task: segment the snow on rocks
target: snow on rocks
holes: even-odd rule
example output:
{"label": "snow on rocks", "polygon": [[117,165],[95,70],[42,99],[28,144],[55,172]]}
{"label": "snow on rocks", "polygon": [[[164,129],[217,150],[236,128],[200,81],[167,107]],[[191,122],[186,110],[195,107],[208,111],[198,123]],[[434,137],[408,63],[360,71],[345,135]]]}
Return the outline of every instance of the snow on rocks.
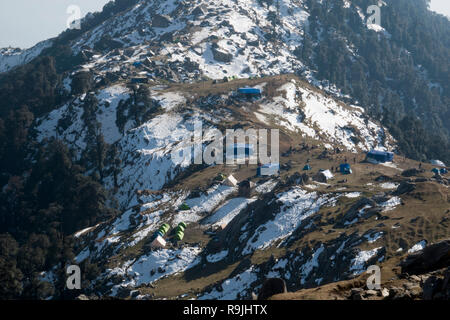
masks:
{"label": "snow on rocks", "polygon": [[352,192],[344,194],[345,197],[350,198],[357,198],[361,196],[361,192]]}
{"label": "snow on rocks", "polygon": [[381,184],[380,183],[380,187],[384,189],[396,189],[399,185],[398,183],[386,182]]}
{"label": "snow on rocks", "polygon": [[320,196],[315,192],[310,193],[298,187],[294,188],[277,196],[277,200],[281,203],[280,212],[275,216],[274,220],[269,221],[255,230],[254,235],[249,240],[242,253],[245,255],[250,253],[257,249],[263,249],[268,247],[275,241],[283,239],[292,234],[298,227],[304,219],[319,211],[322,206],[332,203],[335,199],[327,195]]}
{"label": "snow on rocks", "polygon": [[385,212],[393,210],[399,205],[402,203],[401,197],[395,196],[384,202],[379,205],[382,207],[383,207],[383,212]]}
{"label": "snow on rocks", "polygon": [[211,254],[207,256],[206,255],[206,260],[210,263],[215,263],[220,261],[224,259],[228,254],[228,250],[224,250],[215,254]]}
{"label": "snow on rocks", "polygon": [[233,198],[220,207],[214,214],[205,219],[204,223],[213,225],[214,226],[221,226],[222,228],[235,218],[242,210],[246,208],[248,204],[254,202],[257,198],[246,199],[248,198]]}
{"label": "snow on rocks", "polygon": [[323,244],[316,250],[315,250],[311,257],[306,263],[302,265],[301,270],[301,285],[305,284],[305,280],[310,274],[313,270],[315,268],[319,267],[318,259],[324,250],[325,249],[323,245]]}
{"label": "snow on rocks", "polygon": [[[59,108],[54,110],[44,117],[39,119],[37,128],[38,134],[38,141],[44,140],[45,138],[56,137],[65,141],[72,147],[77,149],[79,157],[86,146],[86,138],[87,128],[82,117],[84,113],[83,104],[85,96],[83,95]],[[116,125],[116,112],[119,101],[128,99],[129,95],[128,89],[120,85],[115,85],[101,90],[95,96],[99,103],[98,109],[96,111],[96,120],[99,124],[100,129],[106,143],[111,144],[122,138],[122,135]],[[69,121],[69,126],[63,129],[60,127],[60,123]]]}
{"label": "snow on rocks", "polygon": [[278,181],[274,180],[269,180],[261,184],[259,184],[255,187],[255,191],[263,194],[271,192],[276,186],[278,183]]}
{"label": "snow on rocks", "polygon": [[121,267],[117,267],[113,269],[108,269],[107,272],[109,277],[116,276],[121,276],[129,280],[125,281],[118,285],[114,286],[113,291],[117,292],[118,287],[137,287],[144,284],[149,284],[167,276],[182,272],[197,265],[201,260],[198,256],[201,251],[201,249],[197,247],[187,247],[175,250],[163,249],[157,250],[140,257],[135,261],[126,261]]}
{"label": "snow on rocks", "polygon": [[250,288],[251,284],[255,282],[258,278],[257,275],[257,271],[252,265],[252,267],[230,279],[228,279],[221,283],[221,290],[214,288],[211,292],[201,295],[197,300],[235,300],[243,297],[249,293]]}
{"label": "snow on rocks", "polygon": [[373,233],[364,235],[365,238],[367,239],[368,243],[373,243],[380,239],[383,235],[383,232],[375,232],[377,233]]}
{"label": "snow on rocks", "polygon": [[366,151],[376,147],[381,148],[387,147],[389,143],[387,138],[383,145],[384,138],[387,134],[386,130],[373,122],[365,120],[363,113],[359,108],[344,107],[342,104],[311,89],[299,86],[294,82],[288,82],[277,90],[285,95],[276,96],[272,102],[260,105],[259,113],[269,115],[275,119],[281,125],[292,131],[299,131],[312,138],[321,138],[327,141],[345,146],[349,150],[354,152],[359,148]]}
{"label": "snow on rocks", "polygon": [[50,40],[45,40],[28,49],[23,50],[16,48],[4,48],[0,49],[0,73],[6,72],[18,66],[28,63],[36,57],[40,55],[43,50],[50,47],[54,41]]}
{"label": "snow on rocks", "polygon": [[379,251],[383,247],[374,248],[374,249],[363,251],[365,250],[360,250],[357,255],[353,260],[352,258],[352,264],[349,271],[353,271],[353,275],[358,275],[362,273],[366,270],[366,265],[368,261],[377,255]]}
{"label": "snow on rocks", "polygon": [[[216,184],[209,189],[205,194],[200,195],[200,197],[186,199],[185,202],[190,208],[189,210],[180,211],[174,219],[174,223],[185,222],[194,222],[199,220],[202,218],[202,214],[210,213],[216,208],[224,201],[226,197],[237,190],[236,188],[218,184]],[[211,221],[217,221],[226,217],[230,212],[226,211],[232,207],[234,203],[228,207],[227,207],[216,216],[217,220],[214,217]]]}
{"label": "snow on rocks", "polygon": [[408,250],[408,253],[412,253],[417,252],[422,250],[426,247],[427,243],[427,241],[425,240],[423,240],[417,243],[412,247]]}

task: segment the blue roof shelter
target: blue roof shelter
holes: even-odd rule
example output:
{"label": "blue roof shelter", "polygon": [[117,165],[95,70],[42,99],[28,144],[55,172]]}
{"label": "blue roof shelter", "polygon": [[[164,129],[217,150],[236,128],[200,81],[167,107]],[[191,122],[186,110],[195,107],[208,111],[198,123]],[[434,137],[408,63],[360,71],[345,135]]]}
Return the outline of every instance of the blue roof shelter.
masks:
{"label": "blue roof shelter", "polygon": [[445,168],[441,168],[440,170],[440,174],[443,175],[448,173],[448,170]]}
{"label": "blue roof shelter", "polygon": [[391,152],[382,151],[376,150],[370,150],[372,151],[368,152],[366,157],[367,161],[377,163],[392,162],[394,157],[394,154]]}
{"label": "blue roof shelter", "polygon": [[262,92],[261,89],[257,88],[245,87],[241,88],[239,88],[238,91],[240,94],[249,95],[253,95],[257,96],[261,95]]}

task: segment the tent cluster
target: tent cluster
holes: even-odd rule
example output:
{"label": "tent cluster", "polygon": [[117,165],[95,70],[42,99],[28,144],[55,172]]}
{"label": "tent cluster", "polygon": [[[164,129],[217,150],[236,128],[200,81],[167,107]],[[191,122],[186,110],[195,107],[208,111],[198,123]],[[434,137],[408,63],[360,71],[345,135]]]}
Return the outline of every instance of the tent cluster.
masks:
{"label": "tent cluster", "polygon": [[434,168],[431,170],[434,174],[435,172],[435,175],[444,175],[448,173],[448,170],[445,168]]}
{"label": "tent cluster", "polygon": [[[159,229],[153,234],[150,240],[151,244],[152,247],[157,248],[163,248],[165,247],[167,243],[165,238],[163,238],[167,235],[170,228],[169,224],[165,223],[166,224],[161,225]],[[184,232],[187,226],[184,222],[180,222],[177,226],[173,231],[172,234],[172,239],[170,239],[174,242],[181,241],[184,237]]]}

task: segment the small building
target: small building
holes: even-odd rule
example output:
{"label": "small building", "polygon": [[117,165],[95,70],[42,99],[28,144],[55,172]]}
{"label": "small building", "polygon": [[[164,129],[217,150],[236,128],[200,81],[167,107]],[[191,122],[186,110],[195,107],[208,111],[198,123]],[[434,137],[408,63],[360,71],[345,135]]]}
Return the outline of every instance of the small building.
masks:
{"label": "small building", "polygon": [[278,175],[280,172],[280,167],[279,163],[270,163],[259,166],[257,169],[257,176],[267,176]]}
{"label": "small building", "polygon": [[238,181],[235,179],[233,175],[229,175],[223,182],[224,185],[231,187],[236,187],[238,185]]}
{"label": "small building", "polygon": [[379,163],[392,162],[394,158],[394,154],[391,152],[382,151],[376,150],[372,150],[366,154],[366,161],[376,164]]}
{"label": "small building", "polygon": [[352,172],[352,170],[350,164],[346,163],[344,164],[340,164],[340,170],[341,174],[351,174]]}

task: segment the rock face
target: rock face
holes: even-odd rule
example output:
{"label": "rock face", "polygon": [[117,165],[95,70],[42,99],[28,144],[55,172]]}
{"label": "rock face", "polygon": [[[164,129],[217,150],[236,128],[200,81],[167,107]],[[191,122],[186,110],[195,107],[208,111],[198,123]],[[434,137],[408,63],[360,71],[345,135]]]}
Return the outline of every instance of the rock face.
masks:
{"label": "rock face", "polygon": [[412,183],[406,182],[402,182],[394,192],[393,194],[396,195],[400,195],[414,191],[416,189],[416,185]]}
{"label": "rock face", "polygon": [[276,294],[285,293],[287,292],[286,284],[284,280],[279,278],[268,278],[264,283],[260,291],[258,296],[258,300],[265,300],[272,296]]}
{"label": "rock face", "polygon": [[420,170],[415,168],[411,168],[406,170],[405,169],[402,173],[402,176],[407,177],[415,176],[419,174],[424,172],[424,170]]}
{"label": "rock face", "polygon": [[233,55],[218,48],[212,48],[212,52],[215,60],[221,62],[231,62],[233,58]]}
{"label": "rock face", "polygon": [[439,269],[450,265],[450,240],[445,240],[431,245],[416,253],[409,255],[400,265],[402,269],[402,273],[419,274]]}
{"label": "rock face", "polygon": [[204,6],[198,6],[192,11],[192,15],[196,16],[200,16],[205,14],[206,12],[206,8],[205,10]]}
{"label": "rock face", "polygon": [[167,27],[172,23],[172,19],[169,17],[170,16],[157,14],[153,16],[152,23],[152,27],[162,28],[166,28]]}

